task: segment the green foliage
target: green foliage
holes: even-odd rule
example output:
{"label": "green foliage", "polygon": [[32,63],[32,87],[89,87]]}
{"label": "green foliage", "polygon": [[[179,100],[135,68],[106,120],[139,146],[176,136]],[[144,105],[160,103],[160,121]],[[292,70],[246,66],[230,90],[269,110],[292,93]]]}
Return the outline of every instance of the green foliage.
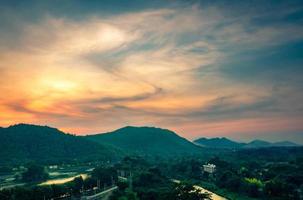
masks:
{"label": "green foliage", "polygon": [[0,174],[6,174],[12,172],[12,168],[7,166],[0,166]]}
{"label": "green foliage", "polygon": [[255,178],[246,178],[244,179],[247,183],[255,185],[258,187],[263,187],[263,183],[259,180]]}
{"label": "green foliage", "polygon": [[[146,163],[144,165],[137,164],[136,159],[128,157],[129,158],[124,159],[122,163],[118,166],[124,166],[124,164],[134,166],[137,171],[133,172],[132,183],[132,191],[135,192],[140,200],[184,200],[182,199],[193,200],[208,199],[209,195],[201,192],[201,190],[195,187],[191,184],[182,182],[178,184],[173,183],[167,175],[166,170],[160,168],[164,165],[151,166]],[[119,183],[118,181],[119,190],[114,192],[111,198],[112,200],[117,199],[128,199],[126,192],[131,190],[126,188],[130,183],[125,183],[127,182]],[[188,167],[188,171],[193,171],[197,170],[196,166],[198,166],[200,162],[196,162],[190,159]],[[142,168],[138,168],[138,166],[145,166],[145,170],[142,170]],[[128,180],[130,182],[130,176]]]}
{"label": "green foliage", "polygon": [[118,189],[117,191],[113,191],[115,192],[110,196],[110,200],[139,200],[137,193],[134,192],[128,188],[129,184],[128,182],[124,182],[118,181],[117,183]]}
{"label": "green foliage", "polygon": [[92,173],[92,177],[95,181],[96,180],[100,181],[101,186],[107,185],[108,186],[109,186],[117,182],[118,178],[117,174],[117,170],[115,168],[111,167],[98,167],[94,169]]}
{"label": "green foliage", "polygon": [[139,199],[136,193],[130,190],[126,190],[124,196],[120,197],[119,196],[119,200],[139,200]]}
{"label": "green foliage", "polygon": [[127,182],[123,181],[118,181],[117,184],[118,188],[120,191],[124,191],[128,188],[129,184]]}
{"label": "green foliage", "polygon": [[147,155],[165,157],[180,156],[186,154],[193,154],[202,152],[200,148],[183,138],[179,136],[173,132],[165,129],[146,127],[125,127],[109,133],[87,136],[87,138],[93,141],[97,142],[101,144],[109,144],[121,149],[124,151],[132,153],[139,155]]}
{"label": "green foliage", "polygon": [[[230,195],[231,199],[248,199],[252,198],[281,200],[286,199],[299,199],[303,186],[303,148],[297,147],[285,148],[247,149],[232,150],[228,149],[207,149],[207,157],[199,153],[201,149],[194,146],[190,143],[167,130],[151,128],[141,128],[127,127],[108,134],[88,137],[77,137],[65,134],[53,128],[25,125],[18,125],[5,129],[0,129],[0,145],[9,150],[0,152],[2,163],[14,162],[19,163],[32,160],[37,160],[45,162],[50,162],[64,160],[65,162],[81,160],[100,159],[104,160],[113,158],[110,152],[117,152],[108,149],[103,143],[109,143],[139,156],[128,156],[112,167],[98,167],[91,173],[92,177],[87,179],[77,178],[73,181],[63,185],[58,185],[38,187],[34,187],[27,185],[25,187],[1,190],[0,198],[7,199],[46,199],[56,198],[70,193],[80,198],[80,190],[96,187],[99,182],[101,187],[117,183],[119,189],[113,193],[112,200],[123,199],[158,200],[193,199],[208,199],[189,183],[173,184],[170,179],[189,180],[196,184],[200,183],[211,191],[218,192],[227,195],[232,194],[237,196]],[[29,182],[45,180],[42,166],[31,166],[23,175],[23,179]],[[117,182],[117,169],[132,173],[132,178],[123,182]],[[216,172],[212,174],[202,173],[201,166],[208,162],[216,165]],[[1,169],[4,174],[11,171],[12,167],[4,164]],[[99,141],[101,144],[89,140]],[[14,154],[15,158],[8,158]],[[195,152],[191,156],[190,152]]]}
{"label": "green foliage", "polygon": [[31,164],[23,174],[22,172],[22,180],[26,182],[34,182],[43,181],[47,179],[48,178],[48,174],[45,170],[43,166],[38,165],[34,164]]}
{"label": "green foliage", "polygon": [[209,194],[205,193],[202,192],[202,190],[190,184],[185,182],[183,182],[175,184],[174,188],[169,199],[174,200],[206,200],[211,199]]}
{"label": "green foliage", "polygon": [[242,188],[249,196],[254,197],[259,197],[261,194],[261,192],[263,185],[261,181],[255,178],[244,178],[244,180],[245,180]]}
{"label": "green foliage", "polygon": [[58,185],[54,186],[44,186],[24,187],[18,187],[10,189],[1,190],[0,193],[0,199],[3,200],[13,200],[11,199],[20,200],[40,200],[49,199],[61,196],[61,195],[66,194],[66,190],[65,186],[61,185]]}
{"label": "green foliage", "polygon": [[217,184],[220,187],[224,187],[234,192],[238,192],[240,188],[243,183],[240,177],[238,176],[234,173],[230,171],[226,171],[221,175],[220,175],[218,179]]}
{"label": "green foliage", "polygon": [[68,184],[71,189],[72,189],[73,193],[78,195],[78,193],[79,195],[81,190],[84,186],[84,181],[82,177],[83,176],[78,176],[80,177],[76,177],[73,181]]}
{"label": "green foliage", "polygon": [[0,129],[0,147],[6,151],[0,151],[0,164],[8,163],[18,164],[22,164],[29,161],[33,161],[41,163],[57,163],[62,161],[67,162],[71,162],[77,160],[87,161],[100,159],[103,160],[111,160],[116,158],[117,156],[116,150],[106,147],[103,145],[95,143],[84,138],[63,133],[57,129],[44,126],[29,125],[22,124]]}

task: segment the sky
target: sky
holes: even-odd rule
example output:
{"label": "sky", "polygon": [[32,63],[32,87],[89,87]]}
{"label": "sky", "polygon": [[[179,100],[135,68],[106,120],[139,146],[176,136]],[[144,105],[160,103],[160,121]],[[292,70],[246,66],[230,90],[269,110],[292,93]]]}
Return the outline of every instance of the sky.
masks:
{"label": "sky", "polygon": [[258,138],[272,141],[289,140],[303,144],[303,1],[282,1],[278,0],[260,1],[204,1],[192,0],[110,1],[59,0],[45,1],[3,0],[0,5],[0,126],[5,127],[19,123],[27,123],[54,126],[66,132],[80,135],[106,132],[125,126],[152,126],[168,128],[189,139],[201,137],[227,137],[241,141],[246,141]]}

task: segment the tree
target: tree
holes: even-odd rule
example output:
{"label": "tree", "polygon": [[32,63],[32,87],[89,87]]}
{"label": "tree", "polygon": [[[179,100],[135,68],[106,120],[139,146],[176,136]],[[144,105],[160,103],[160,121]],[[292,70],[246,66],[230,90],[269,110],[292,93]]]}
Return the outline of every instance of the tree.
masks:
{"label": "tree", "polygon": [[248,195],[252,197],[256,197],[260,196],[260,192],[264,186],[262,182],[259,180],[255,178],[245,178],[244,181],[244,186],[243,184],[244,189]]}
{"label": "tree", "polygon": [[117,184],[119,190],[124,191],[127,189],[129,185],[128,182],[124,181],[118,181]]}
{"label": "tree", "polygon": [[125,188],[127,187],[124,183],[126,182],[117,182],[119,183],[118,190],[113,193],[110,197],[109,199],[112,200],[139,200],[138,195],[137,197],[137,193],[134,192],[129,189]]}
{"label": "tree", "polygon": [[[124,200],[139,200],[136,193],[130,190],[126,190],[125,195],[126,199]],[[123,200],[123,197],[122,198]]]}
{"label": "tree", "polygon": [[75,178],[74,178],[73,182],[71,182],[72,191],[76,194],[80,194],[81,190],[84,186],[84,182],[82,176],[80,176]]}
{"label": "tree", "polygon": [[210,200],[210,194],[202,192],[202,190],[192,185],[192,184],[182,182],[180,183],[176,183],[172,192],[170,199],[179,200]]}
{"label": "tree", "polygon": [[26,182],[34,182],[43,181],[47,179],[48,178],[48,174],[45,170],[43,166],[38,165],[34,164],[31,164],[27,169],[22,175],[22,180]]}
{"label": "tree", "polygon": [[95,180],[100,180],[100,183],[108,186],[113,184],[113,183],[117,182],[118,178],[116,169],[115,169],[111,167],[109,168],[99,167],[95,169],[94,170],[92,173],[92,178],[97,179]]}

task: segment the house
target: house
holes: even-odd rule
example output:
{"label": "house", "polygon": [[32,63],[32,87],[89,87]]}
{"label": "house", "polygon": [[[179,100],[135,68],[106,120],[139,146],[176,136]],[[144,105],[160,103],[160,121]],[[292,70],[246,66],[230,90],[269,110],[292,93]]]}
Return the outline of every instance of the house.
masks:
{"label": "house", "polygon": [[216,165],[212,164],[211,164],[207,163],[209,164],[203,165],[203,171],[211,174],[215,172],[216,168]]}
{"label": "house", "polygon": [[50,169],[58,169],[58,165],[51,165],[47,167]]}

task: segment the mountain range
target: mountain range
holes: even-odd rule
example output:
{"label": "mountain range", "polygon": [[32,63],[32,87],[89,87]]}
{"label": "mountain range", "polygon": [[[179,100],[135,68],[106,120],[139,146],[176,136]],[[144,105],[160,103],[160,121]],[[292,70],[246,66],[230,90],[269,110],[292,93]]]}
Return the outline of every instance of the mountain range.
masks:
{"label": "mountain range", "polygon": [[201,156],[206,155],[209,151],[205,148],[217,148],[234,149],[251,148],[274,147],[285,147],[298,146],[297,144],[287,141],[272,143],[260,140],[255,140],[248,143],[242,143],[233,141],[226,138],[210,138],[212,139],[202,138],[191,142],[184,138],[169,130],[165,129],[150,127],[135,127],[129,126],[110,132],[84,136],[77,136],[65,133],[57,129],[46,126],[41,126],[25,124],[19,124],[0,129],[0,164],[11,163],[15,164],[35,161],[45,163],[73,162],[97,160],[101,161],[116,160],[127,155],[136,155],[158,157],[174,157],[188,155],[197,155]]}
{"label": "mountain range", "polygon": [[41,126],[25,124],[19,124],[5,128],[0,128],[0,163],[21,163],[34,161],[47,163],[58,162],[81,161],[100,160],[104,161],[117,159],[128,154],[173,157],[186,154],[193,154],[201,152],[202,148],[168,130],[158,128],[146,127],[125,127],[109,133],[86,136],[77,136],[65,133],[57,129],[46,126]]}
{"label": "mountain range", "polygon": [[238,142],[228,139],[224,137],[220,138],[216,137],[217,138],[200,138],[196,140],[193,141],[194,144],[204,147],[215,148],[256,148],[275,147],[290,147],[299,146],[301,145],[288,141],[273,142],[273,143],[262,140],[254,140],[248,143]]}

